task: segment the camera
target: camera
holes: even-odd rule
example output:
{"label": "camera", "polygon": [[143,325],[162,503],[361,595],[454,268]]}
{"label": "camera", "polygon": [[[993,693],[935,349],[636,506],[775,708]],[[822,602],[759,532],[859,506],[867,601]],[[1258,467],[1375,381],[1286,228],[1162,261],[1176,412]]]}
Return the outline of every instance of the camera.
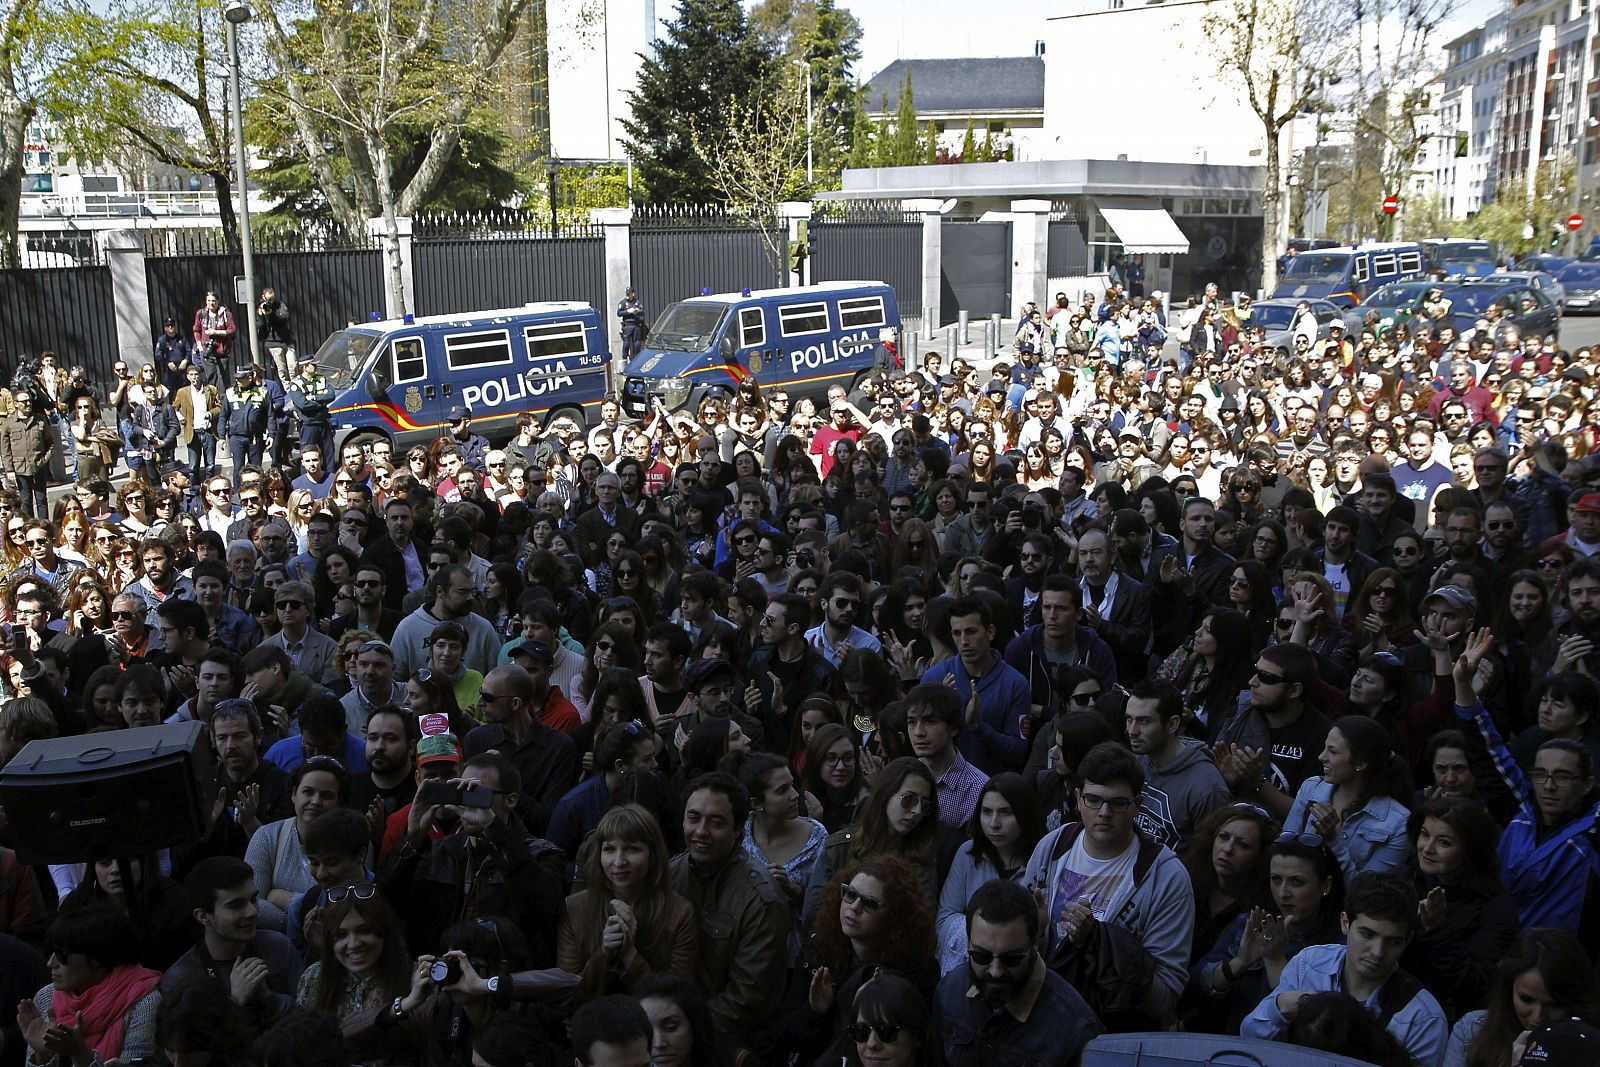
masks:
{"label": "camera", "polygon": [[447,956],[436,960],[430,966],[430,978],[436,985],[445,986],[453,984],[461,978],[462,972],[460,958]]}
{"label": "camera", "polygon": [[816,564],[816,557],[814,551],[808,549],[796,552],[796,564],[802,568],[813,568]]}

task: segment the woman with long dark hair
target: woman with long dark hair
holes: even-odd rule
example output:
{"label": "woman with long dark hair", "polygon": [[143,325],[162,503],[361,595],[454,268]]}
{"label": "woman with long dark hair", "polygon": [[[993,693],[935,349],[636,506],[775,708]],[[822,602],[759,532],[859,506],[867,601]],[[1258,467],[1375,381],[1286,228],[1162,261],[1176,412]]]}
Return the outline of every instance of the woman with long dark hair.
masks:
{"label": "woman with long dark hair", "polygon": [[777,886],[783,890],[793,916],[789,962],[791,966],[798,964],[801,945],[800,904],[803,900],[807,877],[829,833],[821,823],[805,816],[803,796],[796,787],[796,779],[786,759],[767,753],[750,753],[741,763],[738,776],[751,797],[752,813],[745,826],[743,847],[754,863],[768,871]]}
{"label": "woman with long dark hair", "polygon": [[1020,774],[1005,771],[991,778],[982,790],[968,826],[969,841],[958,849],[942,887],[937,918],[938,950],[941,974],[965,965],[967,948],[966,931],[966,911],[973,894],[984,884],[993,879],[1017,880],[1034,848],[1046,832],[1044,815],[1037,795]]}
{"label": "woman with long dark hair", "polygon": [[636,985],[632,991],[652,1023],[651,1063],[656,1067],[725,1067],[727,1061],[718,1052],[719,1035],[715,1031],[712,1017],[704,996],[692,977],[668,971],[654,974]]}
{"label": "woman with long dark hair", "polygon": [[1215,810],[1196,827],[1184,859],[1194,892],[1196,916],[1191,951],[1191,963],[1198,959],[1235,920],[1257,908],[1270,908],[1268,848],[1278,835],[1278,823],[1264,809],[1250,803],[1236,803]]}
{"label": "woman with long dark hair", "polygon": [[1245,558],[1236,561],[1232,566],[1227,590],[1228,604],[1232,609],[1246,616],[1249,621],[1249,646],[1227,645],[1230,653],[1236,650],[1247,659],[1266,645],[1275,619],[1277,602],[1273,594],[1273,582],[1266,567],[1255,559]]}
{"label": "woman with long dark hair", "polygon": [[[917,661],[931,656],[932,647],[926,632],[927,583],[905,578],[898,578],[887,589],[880,610],[878,635],[884,646],[886,655],[900,667],[900,660],[915,668]],[[902,672],[901,681],[907,681],[906,676]],[[929,571],[929,576],[937,572]]]}
{"label": "woman with long dark hair", "polygon": [[61,901],[61,911],[106,904],[128,915],[139,937],[139,963],[153,970],[165,971],[193,944],[199,931],[180,884],[161,874],[153,854],[123,858],[132,884],[125,885],[118,857],[96,858],[78,886]]}
{"label": "woman with long dark hair", "polygon": [[846,721],[864,738],[875,733],[880,710],[902,697],[899,681],[883,654],[865,649],[854,649],[845,655],[835,675],[832,697]]}
{"label": "woman with long dark hair", "polygon": [[371,882],[325,890],[319,943],[311,947],[319,957],[301,974],[297,995],[298,1006],[320,1013],[334,1015],[341,1023],[361,1012],[389,1005],[413,991],[412,958],[407,954],[402,923],[388,903],[379,896],[376,886]]}
{"label": "woman with long dark hair", "polygon": [[938,900],[939,858],[940,837],[937,799],[932,772],[915,757],[905,756],[892,759],[874,776],[870,790],[851,829],[830,835],[810,875],[805,898],[805,915],[808,922],[828,885],[834,881],[834,873],[866,859],[886,854],[907,861],[917,873],[930,911]]}
{"label": "woman with long dark hair", "polygon": [[1450,1019],[1483,1002],[1497,964],[1511,946],[1519,930],[1516,903],[1501,885],[1496,852],[1500,831],[1483,806],[1472,800],[1439,797],[1426,800],[1411,816],[1409,830],[1419,899],[1419,928],[1401,960],[1401,968],[1418,979],[1437,997]]}
{"label": "woman with long dark hair", "polygon": [[1513,572],[1502,588],[1507,591],[1496,606],[1493,626],[1497,675],[1491,700],[1508,721],[1519,726],[1528,722],[1530,708],[1524,697],[1534,690],[1537,677],[1536,664],[1542,661],[1545,644],[1554,625],[1555,600],[1550,585],[1538,570],[1524,569]]}
{"label": "woman with long dark hair", "polygon": [[642,662],[637,643],[623,624],[613,621],[599,626],[586,646],[584,668],[573,686],[573,692],[567,695],[582,716],[592,717],[587,710],[592,703],[600,675],[613,668],[626,668],[637,678],[642,672]]}
{"label": "woman with long dark hair", "polygon": [[1418,623],[1411,610],[1406,579],[1399,571],[1389,567],[1381,567],[1373,571],[1350,602],[1342,621],[1342,626],[1356,636],[1358,643],[1358,657],[1363,663],[1377,653],[1393,651],[1415,643],[1415,633]]}
{"label": "woman with long dark hair", "polygon": [[650,725],[649,712],[636,674],[624,668],[612,668],[601,673],[593,696],[589,703],[590,717],[572,732],[573,745],[580,755],[581,769],[580,778],[592,774],[600,745],[609,730],[623,722],[635,721]]}
{"label": "woman with long dark hair", "polygon": [[670,889],[670,854],[656,818],[639,805],[625,804],[609,809],[600,819],[586,863],[586,888],[566,898],[557,934],[557,966],[580,976],[579,1001],[615,992],[626,992],[650,974],[668,969],[692,977],[699,957],[697,923],[690,903]]}
{"label": "woman with long dark hair", "polygon": [[1324,770],[1320,776],[1307,779],[1300,787],[1284,827],[1296,833],[1317,833],[1338,858],[1347,881],[1363,871],[1383,872],[1400,867],[1406,854],[1407,805],[1412,794],[1409,771],[1403,759],[1395,753],[1389,732],[1379,723],[1366,715],[1347,715],[1338,719],[1328,733],[1320,758]]}
{"label": "woman with long dark hair", "polygon": [[802,778],[803,789],[808,798],[808,807],[831,834],[844,830],[853,820],[866,792],[866,777],[862,753],[850,728],[840,723],[828,723],[817,728],[806,750]]}
{"label": "woman with long dark hair", "polygon": [[1179,691],[1185,706],[1194,716],[1188,731],[1194,736],[1203,737],[1215,732],[1237,707],[1239,694],[1248,686],[1254,663],[1253,647],[1254,633],[1249,619],[1237,610],[1215,609],[1203,616],[1191,640],[1168,657],[1157,671],[1157,679],[1171,682]]}
{"label": "woman with long dark hair", "polygon": [[1536,928],[1523,932],[1496,966],[1487,1008],[1468,1012],[1452,1029],[1443,1062],[1450,1067],[1515,1067],[1522,1059],[1526,1035],[1553,1021],[1575,1017],[1591,1025],[1600,1024],[1600,993],[1586,950],[1573,934],[1550,928]]}
{"label": "woman with long dark hair", "polygon": [[896,973],[885,971],[874,975],[860,987],[854,998],[850,1021],[843,1026],[845,1039],[842,1067],[930,1067],[943,1059],[934,1046],[937,1037],[931,1033],[928,1006],[929,1000],[910,979]]}
{"label": "woman with long dark hair", "polygon": [[1532,704],[1537,710],[1536,721],[1518,734],[1510,744],[1511,755],[1525,772],[1532,770],[1538,749],[1549,740],[1563,739],[1581,743],[1589,752],[1592,760],[1600,761],[1600,685],[1586,675],[1570,670],[1547,675],[1539,681],[1532,694]]}

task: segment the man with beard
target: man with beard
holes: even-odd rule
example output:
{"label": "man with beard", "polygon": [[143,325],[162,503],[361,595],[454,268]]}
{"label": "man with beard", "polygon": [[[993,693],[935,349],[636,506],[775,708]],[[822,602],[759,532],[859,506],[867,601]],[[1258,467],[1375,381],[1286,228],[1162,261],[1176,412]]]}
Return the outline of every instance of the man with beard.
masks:
{"label": "man with beard", "polygon": [[1310,697],[1320,682],[1314,653],[1299,644],[1283,643],[1268,646],[1259,653],[1249,685],[1249,698],[1217,732],[1219,764],[1235,797],[1262,805],[1280,820],[1287,816],[1300,785],[1309,777],[1322,773],[1319,757],[1332,723],[1312,705]]}
{"label": "man with beard", "polygon": [[1152,627],[1149,591],[1142,583],[1113,569],[1114,551],[1109,534],[1101,528],[1091,527],[1079,537],[1078,552],[1081,598],[1081,623],[1095,632],[1111,649],[1116,667],[1116,676],[1121,683],[1128,684],[1142,680],[1147,674]]}
{"label": "man with beard", "polygon": [[[447,782],[460,777],[462,759],[459,741],[448,730],[447,716],[430,714],[419,717],[420,736],[416,743],[413,778],[413,785],[418,792],[426,782],[435,781]],[[427,817],[418,816],[418,833],[436,841],[461,829],[458,815],[446,805],[427,808]],[[389,816],[383,833],[379,856],[383,860],[405,838],[411,825],[411,813],[417,809],[414,798]]]}
{"label": "man with beard", "polygon": [[1547,639],[1539,661],[1540,674],[1581,670],[1593,677],[1600,677],[1600,559],[1581,557],[1567,567],[1566,584],[1571,616],[1552,631]]}
{"label": "man with beard", "polygon": [[881,644],[877,638],[855,624],[862,607],[862,591],[860,578],[850,572],[837,571],[827,576],[822,587],[825,620],[804,635],[836,670],[850,650],[865,649],[873,653],[881,653]]}
{"label": "man with beard", "polygon": [[367,770],[366,776],[352,776],[351,806],[359,810],[365,806],[369,826],[382,827],[393,814],[412,800],[415,793],[413,751],[420,736],[417,718],[398,706],[391,704],[372,709],[363,732]]}
{"label": "man with beard", "polygon": [[1110,1030],[1165,1030],[1185,984],[1195,915],[1191,882],[1182,862],[1171,850],[1139,833],[1136,824],[1145,775],[1135,757],[1122,746],[1106,741],[1091,748],[1079,762],[1076,797],[1083,822],[1066,825],[1046,835],[1035,848],[1019,885],[1040,887],[1046,926],[1043,942],[1050,959],[1064,962],[1051,968],[1098,1002],[1130,965],[1141,967],[1149,984],[1137,1005],[1092,1004]]}
{"label": "man with beard", "polygon": [[146,625],[153,625],[154,609],[170,597],[193,599],[194,593],[190,579],[174,569],[174,549],[172,543],[160,537],[150,537],[141,542],[139,553],[144,570],[143,576],[125,588],[124,593],[138,597],[146,605]]}
{"label": "man with beard", "polygon": [[160,986],[163,997],[170,997],[188,983],[210,981],[221,983],[235,1002],[247,1008],[257,1024],[265,1025],[295,1010],[294,995],[304,964],[285,934],[257,928],[259,894],[250,865],[235,857],[212,857],[199,862],[184,880],[184,894],[201,931],[200,941],[166,971]]}
{"label": "man with beard", "polygon": [[[209,716],[210,733],[217,758],[216,799],[211,832],[196,850],[208,855],[227,855],[242,858],[252,835],[265,824],[289,817],[292,813],[285,772],[262,758],[262,724],[249,700],[225,699],[218,701]],[[208,677],[231,669],[231,658],[224,650],[216,650],[202,663],[202,694],[209,688]]]}
{"label": "man with beard", "polygon": [[1404,1047],[1417,1064],[1438,1064],[1442,1060],[1449,1028],[1442,1006],[1417,980],[1398,967],[1420,924],[1416,895],[1408,876],[1367,872],[1352,880],[1341,917],[1346,944],[1314,945],[1299,952],[1284,968],[1276,986],[1241,1024],[1240,1035],[1256,1039],[1278,1039],[1289,1027],[1305,995],[1335,990],[1349,995],[1380,1018],[1388,1032]]}
{"label": "man with beard", "polygon": [[395,629],[393,645],[395,652],[396,677],[408,679],[419,669],[427,665],[429,657],[429,636],[442,622],[455,622],[467,632],[467,643],[462,660],[469,669],[487,673],[498,659],[501,642],[491,622],[472,612],[477,589],[470,568],[457,563],[441,567],[430,579],[428,586],[432,600],[409,614]]}
{"label": "man with beard", "polygon": [[1035,530],[1022,538],[1017,555],[1019,563],[1016,573],[1005,581],[1006,595],[1012,618],[1020,628],[1035,626],[1040,622],[1040,595],[1045,577],[1051,571],[1053,563],[1053,544],[1050,536],[1038,531],[1046,519],[1043,497],[1030,493],[1023,506],[1024,513],[1035,517]]}
{"label": "man with beard", "polygon": [[1186,716],[1181,695],[1168,682],[1148,681],[1133,687],[1126,704],[1125,727],[1129,745],[1145,773],[1145,784],[1141,794],[1137,824],[1142,833],[1178,852],[1185,850],[1190,834],[1212,810],[1231,801],[1229,788],[1216,766],[1208,745],[1184,734]]}
{"label": "man with beard", "polygon": [[465,737],[464,752],[468,760],[493,748],[508,759],[521,780],[516,813],[531,832],[543,834],[555,804],[576,782],[578,763],[571,737],[540,722],[535,716],[543,696],[530,673],[518,664],[506,664],[489,671],[481,686],[477,705],[485,724],[475,728]]}
{"label": "man with beard", "polygon": [[1487,505],[1483,517],[1484,534],[1480,552],[1495,578],[1497,592],[1508,591],[1510,576],[1518,570],[1531,567],[1533,562],[1522,546],[1521,533],[1522,526],[1511,500],[1501,500]]}
{"label": "man with beard", "polygon": [[[944,1035],[943,1048],[946,1067],[985,1067],[993,1063],[1025,1062],[1052,1067],[1068,1067],[1077,1063],[1084,1046],[1105,1029],[1079,993],[1067,981],[1047,967],[1038,952],[1040,918],[1036,903],[1027,888],[996,878],[978,888],[966,910],[967,969],[951,971],[940,982],[932,1004],[933,1032]],[[977,1040],[954,1041],[955,1034],[977,1034]]]}

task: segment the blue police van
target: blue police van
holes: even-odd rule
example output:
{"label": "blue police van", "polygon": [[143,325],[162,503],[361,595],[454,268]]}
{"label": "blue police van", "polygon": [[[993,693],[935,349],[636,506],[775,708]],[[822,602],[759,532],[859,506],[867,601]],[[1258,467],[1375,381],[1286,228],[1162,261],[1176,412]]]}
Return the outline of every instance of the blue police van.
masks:
{"label": "blue police van", "polygon": [[1382,242],[1350,247],[1329,248],[1300,253],[1288,261],[1271,298],[1292,300],[1319,298],[1345,308],[1359,305],[1373,290],[1392,282],[1427,278],[1427,260],[1421,244],[1404,242]]}
{"label": "blue police van", "polygon": [[1434,238],[1421,241],[1430,271],[1438,278],[1449,280],[1483,277],[1496,273],[1497,262],[1493,245],[1485,240],[1457,238]]}
{"label": "blue police van", "polygon": [[578,302],[537,302],[520,307],[354,324],[331,335],[316,352],[317,371],[327,379],[336,448],[349,439],[367,443],[379,438],[391,439],[397,452],[449,432],[448,409],[459,404],[471,412],[475,431],[495,440],[513,435],[519,413],[535,411],[544,424],[563,414],[585,426],[606,395],[606,369],[610,356],[601,316],[590,304]]}
{"label": "blue police van", "polygon": [[702,295],[672,304],[658,317],[638,355],[627,365],[621,397],[624,410],[630,417],[643,418],[658,400],[669,410],[693,409],[708,395],[732,395],[741,382],[753,378],[763,389],[784,388],[794,396],[822,396],[835,382],[848,387],[886,362],[901,325],[894,288],[878,281],[839,281],[801,287]]}

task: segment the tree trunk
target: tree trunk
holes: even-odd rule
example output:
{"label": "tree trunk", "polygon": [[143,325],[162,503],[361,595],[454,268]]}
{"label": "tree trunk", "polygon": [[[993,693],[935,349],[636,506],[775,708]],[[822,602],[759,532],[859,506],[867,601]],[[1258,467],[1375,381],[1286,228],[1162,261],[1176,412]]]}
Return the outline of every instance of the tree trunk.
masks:
{"label": "tree trunk", "polygon": [[1262,198],[1263,214],[1263,232],[1261,285],[1263,296],[1269,297],[1277,283],[1277,268],[1278,246],[1282,236],[1280,232],[1283,209],[1280,185],[1280,163],[1279,156],[1280,130],[1268,122],[1265,126],[1265,169]]}
{"label": "tree trunk", "polygon": [[400,253],[396,207],[391,170],[387,147],[381,136],[369,136],[368,144],[376,171],[376,189],[381,200],[387,277],[392,305],[403,315],[410,310],[405,296],[403,260]]}
{"label": "tree trunk", "polygon": [[0,268],[10,268],[20,265],[18,233],[20,220],[20,199],[23,174],[23,153],[26,129],[36,113],[34,101],[24,100],[7,89],[0,92]]}
{"label": "tree trunk", "polygon": [[239,233],[239,222],[232,198],[232,186],[233,174],[231,169],[224,168],[208,172],[214,182],[220,222],[224,238],[226,251],[230,255],[242,255],[241,239]]}

